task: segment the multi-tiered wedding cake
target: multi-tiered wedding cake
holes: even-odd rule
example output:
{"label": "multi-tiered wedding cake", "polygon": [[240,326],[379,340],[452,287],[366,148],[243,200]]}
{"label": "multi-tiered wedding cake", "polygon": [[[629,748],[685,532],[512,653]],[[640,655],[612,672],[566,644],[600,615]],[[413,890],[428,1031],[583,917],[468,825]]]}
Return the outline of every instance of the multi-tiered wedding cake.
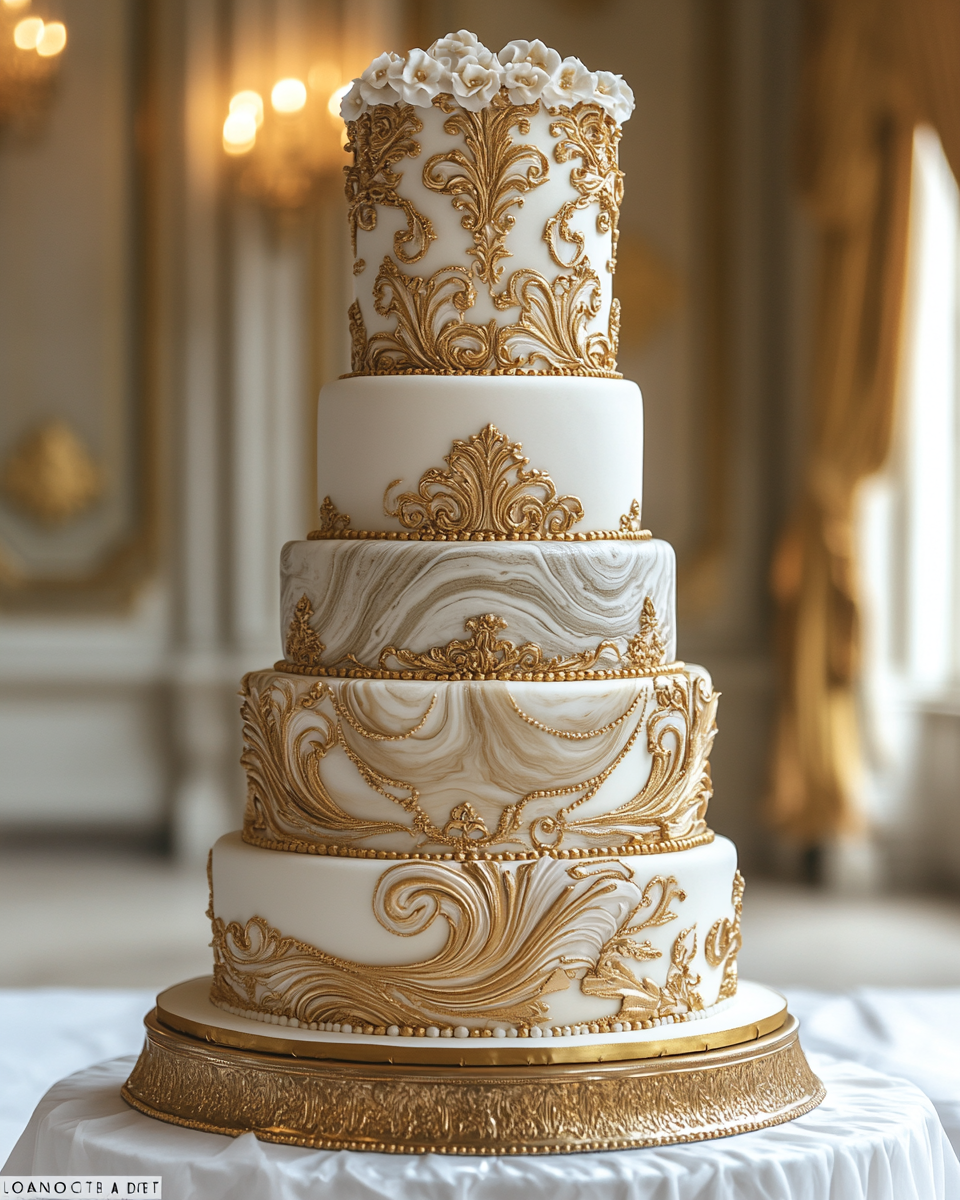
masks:
{"label": "multi-tiered wedding cake", "polygon": [[[159,1022],[222,1044],[327,1060],[430,1064],[620,1062],[753,1040],[785,1022],[781,998],[737,985],[742,885],[733,845],[706,826],[717,696],[705,671],[676,661],[674,552],[641,527],[642,419],[640,391],[616,372],[619,307],[612,294],[623,183],[616,148],[634,100],[625,82],[533,42],[513,41],[495,56],[464,30],[403,58],[385,53],[371,64],[343,101],[353,163],[346,171],[356,297],[349,310],[353,372],[323,389],[319,403],[320,528],[281,554],[283,662],[245,677],[242,706],[248,797],[243,829],[217,842],[210,863],[214,977],[189,995],[160,996]],[[369,1112],[358,1100],[352,1134],[313,1134],[313,1144],[362,1144]],[[436,1148],[457,1148],[449,1116],[437,1116]]]}

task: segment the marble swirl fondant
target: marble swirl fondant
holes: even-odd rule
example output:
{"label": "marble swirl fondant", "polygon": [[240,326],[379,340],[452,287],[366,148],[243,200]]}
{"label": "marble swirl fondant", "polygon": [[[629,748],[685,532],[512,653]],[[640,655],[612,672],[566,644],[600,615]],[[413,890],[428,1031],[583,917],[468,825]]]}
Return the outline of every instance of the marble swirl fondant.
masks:
{"label": "marble swirl fondant", "polygon": [[679,853],[572,861],[548,857],[519,862],[409,860],[399,863],[279,854],[252,847],[231,833],[213,847],[211,871],[215,972],[211,999],[235,1012],[277,1014],[298,1025],[332,1022],[371,1033],[427,1032],[447,1037],[461,1030],[536,1029],[540,1035],[583,1023],[636,1023],[689,1018],[735,993],[741,890],[734,846],[725,838]]}
{"label": "marble swirl fondant", "polygon": [[322,679],[265,671],[251,673],[244,680],[244,765],[249,786],[243,837],[256,844],[316,853],[494,853],[501,855],[635,844],[642,851],[709,839],[704,817],[711,790],[707,760],[715,731],[716,695],[701,668],[679,669],[642,679],[552,683]]}
{"label": "marble swirl fondant", "polygon": [[[646,602],[653,607],[665,663],[676,658],[674,603],[675,563],[672,547],[662,541],[604,541],[581,545],[565,542],[533,541],[497,543],[459,541],[454,543],[327,540],[288,542],[281,555],[281,629],[288,661],[297,662],[298,607],[306,596],[311,615],[308,623],[324,647],[312,656],[313,665],[340,663],[349,656],[364,664],[378,665],[384,648],[399,647],[419,654],[464,636],[465,621],[479,614],[494,613],[505,621],[502,636],[516,645],[529,642],[539,647],[545,659],[564,658],[602,646],[594,664],[599,669],[614,669],[627,665],[627,642],[640,631]],[[311,654],[300,654],[301,665],[311,666]]]}

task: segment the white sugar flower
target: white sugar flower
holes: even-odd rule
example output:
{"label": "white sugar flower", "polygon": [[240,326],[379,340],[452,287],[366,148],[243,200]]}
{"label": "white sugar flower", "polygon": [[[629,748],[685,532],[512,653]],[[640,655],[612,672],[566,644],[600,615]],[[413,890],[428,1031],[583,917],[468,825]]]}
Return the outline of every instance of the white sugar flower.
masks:
{"label": "white sugar flower", "polygon": [[398,97],[391,84],[388,71],[393,62],[403,62],[399,55],[391,52],[385,52],[372,61],[359,78],[360,91],[366,103],[370,105],[395,103]]}
{"label": "white sugar flower", "polygon": [[597,72],[596,99],[606,113],[612,117],[617,123],[621,123],[630,117],[635,107],[635,99],[632,90],[621,76],[605,71]]}
{"label": "white sugar flower", "polygon": [[430,54],[449,69],[454,70],[457,65],[465,60],[471,60],[487,68],[491,67],[496,59],[493,52],[483,45],[473,32],[463,29],[455,33],[451,33],[433,43],[429,50]]}
{"label": "white sugar flower", "polygon": [[485,66],[473,59],[465,59],[451,69],[450,75],[453,95],[460,106],[469,111],[477,111],[485,107],[499,91],[502,81],[502,67],[494,58],[492,66]]}
{"label": "white sugar flower", "polygon": [[405,103],[421,107],[430,107],[434,97],[444,91],[449,91],[449,75],[440,62],[420,48],[409,51],[405,59],[392,60],[387,69],[389,82]]}
{"label": "white sugar flower", "polygon": [[509,91],[511,103],[530,104],[538,99],[550,77],[545,70],[525,61],[507,63],[504,69],[503,84]]}
{"label": "white sugar flower", "polygon": [[578,102],[595,100],[597,76],[589,71],[580,60],[574,57],[568,57],[562,61],[545,86],[541,95],[542,100],[549,106],[575,106]]}
{"label": "white sugar flower", "polygon": [[549,48],[538,39],[533,41],[515,40],[508,43],[498,54],[499,61],[505,66],[513,64],[527,63],[543,71],[549,76],[553,75],[561,65],[560,55],[557,51]]}
{"label": "white sugar flower", "polygon": [[341,118],[346,122],[356,120],[367,107],[361,90],[361,83],[360,79],[355,79],[350,89],[341,100],[340,111]]}

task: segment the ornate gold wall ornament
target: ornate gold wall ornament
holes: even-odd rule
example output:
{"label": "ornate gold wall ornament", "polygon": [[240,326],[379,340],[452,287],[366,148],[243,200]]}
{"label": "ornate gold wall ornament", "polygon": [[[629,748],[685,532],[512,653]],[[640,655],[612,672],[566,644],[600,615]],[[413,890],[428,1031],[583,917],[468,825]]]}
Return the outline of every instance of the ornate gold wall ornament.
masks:
{"label": "ornate gold wall ornament", "polygon": [[738,981],[737,956],[742,944],[741,929],[742,902],[745,882],[739,870],[735,873],[732,894],[732,901],[734,908],[734,917],[732,922],[727,918],[714,922],[704,943],[705,956],[709,965],[716,967],[725,962],[724,973],[718,999],[726,999],[736,994]]}
{"label": "ornate gold wall ornament", "polygon": [[288,660],[302,667],[313,668],[320,665],[325,647],[319,636],[310,623],[314,615],[308,595],[304,594],[296,604],[293,616],[289,627],[285,645],[285,653]]}
{"label": "ornate gold wall ornament", "polygon": [[666,648],[658,617],[651,596],[646,596],[641,611],[639,630],[629,641],[625,658],[627,663],[643,671],[652,673],[666,664]]}
{"label": "ornate gold wall ornament", "polygon": [[565,658],[558,656],[548,660],[544,658],[542,650],[535,643],[525,643],[516,648],[512,642],[498,638],[497,634],[507,627],[507,621],[494,614],[483,614],[463,622],[470,635],[467,639],[454,639],[446,645],[420,653],[388,646],[380,655],[379,665],[386,670],[391,659],[400,664],[400,668],[423,673],[430,677],[483,678],[497,677],[503,671],[550,673],[590,670],[606,648],[619,653],[614,642],[600,642],[595,649],[581,652]]}
{"label": "ornate gold wall ornament", "polygon": [[[508,1022],[528,1027],[548,1019],[547,995],[568,989],[578,978],[585,995],[622,999],[619,1016],[643,1023],[704,1009],[702,998],[694,989],[699,980],[690,967],[697,950],[694,927],[682,931],[674,941],[664,984],[637,979],[625,964],[626,959],[652,960],[662,956],[648,941],[636,942],[635,935],[677,919],[670,906],[686,898],[674,877],[656,876],[642,890],[623,861],[566,868],[542,859],[508,869],[483,861],[459,863],[413,862],[390,867],[379,878],[373,900],[374,914],[387,932],[406,937],[423,932],[440,918],[449,932],[444,947],[430,959],[418,963],[369,965],[340,958],[282,933],[258,915],[243,924],[213,918],[214,977],[210,996],[214,1004],[279,1015],[303,1024],[344,1021],[358,1027],[421,1026],[432,1023],[446,1029],[461,1023]],[[630,906],[625,920],[613,915],[625,899]],[[645,907],[652,910],[645,920],[631,924]]]}
{"label": "ornate gold wall ornament", "polygon": [[421,476],[417,491],[401,493],[391,504],[389,495],[403,480],[393,480],[384,493],[384,515],[397,519],[405,529],[445,536],[479,533],[552,536],[565,533],[584,516],[582,502],[574,496],[558,496],[556,487],[548,472],[531,468],[520,443],[513,443],[491,423],[465,441],[456,438],[450,453],[443,459],[448,469],[431,468]]}
{"label": "ornate gold wall ornament", "polygon": [[466,252],[474,257],[476,276],[492,290],[504,271],[499,260],[511,256],[505,241],[516,220],[510,209],[522,207],[524,195],[547,181],[549,170],[547,159],[535,145],[516,144],[509,133],[513,129],[526,136],[530,129],[529,118],[539,112],[539,101],[526,105],[513,105],[505,88],[490,103],[478,112],[470,112],[455,104],[449,95],[436,96],[434,105],[450,115],[443,125],[446,133],[463,137],[466,149],[455,148],[432,156],[423,169],[423,185],[432,191],[451,197],[453,206],[464,213],[460,224],[472,236],[473,246]]}
{"label": "ornate gold wall ornament", "polygon": [[774,1126],[802,1115],[820,1104],[826,1092],[807,1064],[798,1040],[796,1019],[789,1016],[774,1031],[731,1046],[682,1053],[632,1062],[500,1066],[496,1070],[322,1060],[218,1045],[171,1030],[152,1013],[146,1019],[147,1038],[141,1055],[121,1094],[138,1111],[172,1124],[234,1136],[252,1132],[262,1141],[322,1149],[470,1155],[525,1155],[622,1149],[696,1141]]}
{"label": "ornate gold wall ornament", "polygon": [[[582,737],[602,737],[628,720],[634,723],[628,737],[601,770],[569,785],[533,790],[504,805],[492,830],[479,815],[456,806],[445,821],[426,812],[416,782],[386,775],[366,761],[361,746],[351,746],[344,727],[371,741],[401,741],[422,731],[437,701],[436,695],[411,728],[399,734],[385,734],[364,724],[334,688],[319,680],[301,696],[289,679],[279,678],[253,695],[247,678],[244,683],[242,764],[247,772],[249,790],[242,837],[251,844],[301,852],[380,857],[434,857],[417,849],[395,852],[357,846],[366,839],[396,832],[410,838],[410,846],[447,845],[457,857],[591,857],[601,849],[563,846],[568,835],[594,840],[609,851],[629,855],[687,848],[713,840],[704,818],[712,791],[707,761],[715,731],[716,694],[678,670],[677,675],[658,675],[654,685],[655,709],[649,714],[637,697],[619,718],[596,730],[582,731]],[[339,747],[366,785],[407,814],[407,822],[371,821],[344,811],[320,776],[323,759]],[[579,813],[613,774],[644,732],[652,761],[649,779],[632,798],[610,811],[583,817]],[[553,729],[529,716],[512,700],[516,717],[551,737],[570,738],[571,732]],[[565,805],[546,815],[525,815],[538,801],[567,799]]]}
{"label": "ornate gold wall ornament", "polygon": [[642,529],[641,520],[641,508],[638,499],[633,499],[627,513],[621,515],[619,522],[619,530],[624,533],[631,532],[638,532]]}
{"label": "ornate gold wall ornament", "polygon": [[22,440],[7,459],[2,472],[2,489],[9,499],[30,516],[44,524],[55,525],[77,518],[89,509],[103,493],[104,481],[102,473],[81,440],[64,421],[54,420],[42,425]]}
{"label": "ornate gold wall ornament", "polygon": [[[548,221],[543,235],[554,261],[565,270],[585,262],[585,243],[582,234],[571,228],[570,221],[576,212],[597,204],[596,230],[602,235],[609,234],[611,238],[611,255],[606,268],[612,274],[616,267],[619,210],[624,196],[624,176],[618,165],[618,146],[622,130],[598,105],[581,102],[550,124],[550,133],[559,140],[553,152],[557,164],[580,158],[581,166],[570,171],[570,182],[579,194],[576,200],[566,202],[555,216]],[[564,260],[557,240],[573,247],[573,253]]]}
{"label": "ornate gold wall ornament", "polygon": [[357,230],[373,231],[377,224],[378,206],[400,209],[406,218],[406,229],[394,233],[394,253],[402,263],[413,264],[422,258],[437,235],[429,218],[418,212],[413,203],[397,192],[403,176],[392,169],[406,157],[417,158],[422,148],[414,136],[422,131],[423,125],[412,106],[406,105],[378,105],[347,124],[346,152],[354,154],[354,163],[344,168],[348,215],[353,253],[357,255]]}
{"label": "ornate gold wall ornament", "polygon": [[348,529],[351,519],[349,514],[340,513],[328,494],[324,498],[319,510],[320,524],[318,532],[330,536],[338,534]]}

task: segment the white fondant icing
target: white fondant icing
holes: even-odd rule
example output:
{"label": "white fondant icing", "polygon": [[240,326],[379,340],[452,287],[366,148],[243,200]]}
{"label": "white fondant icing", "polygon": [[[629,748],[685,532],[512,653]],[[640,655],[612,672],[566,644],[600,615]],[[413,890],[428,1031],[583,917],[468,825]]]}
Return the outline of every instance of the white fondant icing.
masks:
{"label": "white fondant icing", "polygon": [[642,499],[643,423],[640,391],[632,382],[572,376],[361,376],[329,383],[321,390],[318,414],[318,497],[329,495],[339,512],[350,515],[353,530],[402,531],[400,520],[384,515],[384,493],[393,482],[391,501],[402,491],[417,491],[421,476],[432,468],[442,469],[456,439],[465,441],[492,422],[512,443],[520,442],[530,468],[548,472],[560,496],[575,495],[583,505],[583,518],[572,526],[572,533],[618,529],[633,500]]}
{"label": "white fondant icing", "polygon": [[[419,653],[464,637],[466,619],[491,612],[507,621],[501,636],[517,645],[529,642],[539,646],[545,658],[564,657],[595,649],[602,641],[617,640],[620,653],[638,630],[645,599],[653,600],[668,661],[675,659],[675,561],[672,548],[663,541],[600,541],[584,544],[560,542],[451,543],[329,540],[289,542],[281,553],[281,636],[285,639],[298,602],[307,595],[314,614],[311,624],[324,643],[323,663],[332,665],[349,654],[375,668],[385,647],[401,647]],[[601,653],[597,669],[616,669],[623,662],[612,648]]]}
{"label": "white fondant icing", "polygon": [[[507,874],[532,873],[524,922],[531,929],[559,898],[590,889],[593,875],[609,870],[609,887],[592,889],[592,900],[562,944],[556,945],[556,966],[574,974],[568,987],[542,995],[548,1011],[541,1024],[552,1027],[596,1022],[617,1016],[621,1001],[582,993],[579,982],[618,930],[649,915],[642,901],[645,888],[655,877],[674,878],[684,894],[669,905],[674,917],[642,931],[642,938],[658,956],[638,962],[627,956],[623,962],[639,978],[648,977],[661,987],[666,983],[674,941],[685,931],[694,930],[697,942],[690,969],[701,978],[695,986],[706,1008],[716,1003],[724,969],[706,962],[704,940],[715,921],[733,918],[732,889],[737,854],[731,841],[720,837],[706,846],[654,857],[634,856],[577,863],[548,857],[525,862],[483,864],[484,869]],[[350,962],[384,966],[422,962],[438,954],[452,932],[447,920],[428,920],[425,908],[416,922],[404,916],[403,937],[391,931],[389,917],[379,909],[376,896],[401,879],[438,881],[467,869],[462,864],[413,861],[391,864],[376,860],[346,860],[280,853],[249,846],[234,832],[217,841],[212,856],[213,911],[223,922],[243,924],[258,916],[283,934]],[[513,930],[504,943],[503,973],[518,969],[513,956],[524,951]],[[479,908],[472,910],[473,943],[482,938],[486,914]],[[267,996],[270,991],[269,966],[263,966],[257,987]],[[504,1024],[472,1021],[454,1029],[454,1037],[478,1025]],[[285,988],[291,985],[288,967],[278,966]]]}
{"label": "white fondant icing", "polygon": [[[351,818],[393,824],[395,831],[348,831],[349,845],[402,852],[456,849],[425,830],[412,801],[437,830],[446,830],[460,805],[471,806],[474,838],[496,832],[508,807],[516,813],[512,828],[482,845],[485,851],[504,852],[531,849],[536,832],[549,847],[619,846],[631,840],[669,840],[703,831],[702,775],[711,740],[712,716],[707,716],[706,744],[688,755],[691,730],[680,705],[696,688],[700,698],[712,695],[709,675],[694,666],[673,676],[621,680],[544,682],[324,679],[263,671],[249,674],[244,760],[250,785],[245,830],[266,842],[293,840],[321,843],[344,841],[344,831],[324,827],[316,813],[317,784]],[[675,777],[676,793],[667,811],[608,822],[601,819],[639,795],[651,775],[651,743],[670,754],[661,764],[660,778]],[[282,772],[292,788],[278,799],[271,782],[278,772],[272,748],[278,736],[283,738]],[[550,822],[561,809],[569,811],[563,836]],[[253,720],[251,714],[265,712],[264,699],[271,715]]]}

